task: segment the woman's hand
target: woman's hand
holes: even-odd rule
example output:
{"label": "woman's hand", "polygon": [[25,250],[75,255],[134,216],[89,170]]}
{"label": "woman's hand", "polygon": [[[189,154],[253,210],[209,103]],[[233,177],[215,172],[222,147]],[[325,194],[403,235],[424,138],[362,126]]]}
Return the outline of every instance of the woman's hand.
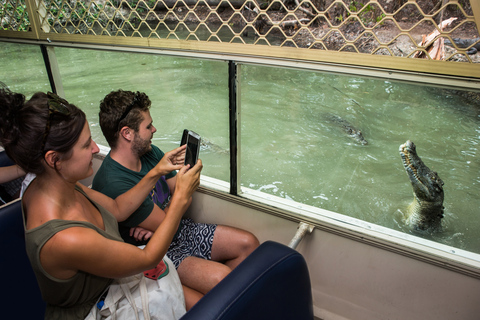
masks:
{"label": "woman's hand", "polygon": [[189,165],[183,166],[177,174],[176,177],[175,195],[180,194],[188,199],[191,197],[199,185],[200,183],[200,176],[203,166],[202,162],[199,158],[197,162],[191,169]]}
{"label": "woman's hand", "polygon": [[165,154],[156,166],[155,168],[160,175],[161,176],[165,175],[175,170],[180,170],[184,165],[186,145],[180,147],[166,153]]}

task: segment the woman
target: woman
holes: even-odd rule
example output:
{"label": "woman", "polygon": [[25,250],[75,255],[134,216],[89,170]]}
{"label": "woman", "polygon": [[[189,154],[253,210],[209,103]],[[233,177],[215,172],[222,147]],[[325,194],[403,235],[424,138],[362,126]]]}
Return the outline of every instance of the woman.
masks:
{"label": "woman", "polygon": [[[184,156],[184,148],[178,148],[165,154],[160,163],[132,189],[114,200],[81,185],[78,181],[93,174],[92,163],[93,155],[100,151],[91,137],[89,126],[83,111],[54,94],[37,93],[27,102],[22,94],[13,93],[6,89],[0,89],[0,102],[4,116],[0,121],[1,140],[8,155],[24,170],[36,175],[22,197],[27,251],[44,299],[47,303],[46,319],[84,319],[115,278],[122,278],[134,275],[155,267],[162,261],[192,194],[198,186],[202,165],[200,160],[191,170],[176,163],[182,163]],[[172,170],[179,170],[177,184],[168,215],[143,250],[123,242],[118,232],[117,223],[130,215],[147,195],[159,178]],[[176,311],[171,311],[174,317],[182,316]]]}

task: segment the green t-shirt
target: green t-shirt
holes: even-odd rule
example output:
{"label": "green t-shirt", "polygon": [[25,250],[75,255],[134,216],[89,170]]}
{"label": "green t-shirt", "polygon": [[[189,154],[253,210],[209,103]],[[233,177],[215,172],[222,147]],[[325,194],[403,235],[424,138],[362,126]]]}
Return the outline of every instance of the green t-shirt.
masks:
{"label": "green t-shirt", "polygon": [[[141,157],[142,168],[138,173],[123,166],[111,158],[109,153],[104,160],[93,180],[92,188],[114,199],[118,196],[126,192],[136,185],[151,169],[157,165],[165,154],[157,147],[152,144],[152,150]],[[160,178],[153,189],[137,210],[128,217],[125,221],[119,222],[120,232],[125,241],[130,242],[125,236],[126,230],[137,226],[149,216],[153,209],[155,203],[162,209],[167,205],[171,195],[166,180],[176,176],[176,170],[167,175]]]}

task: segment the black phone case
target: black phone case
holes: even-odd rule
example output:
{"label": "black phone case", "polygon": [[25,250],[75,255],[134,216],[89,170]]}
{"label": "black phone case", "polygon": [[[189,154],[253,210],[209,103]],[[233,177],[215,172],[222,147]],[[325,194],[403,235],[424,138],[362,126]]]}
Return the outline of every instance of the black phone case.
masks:
{"label": "black phone case", "polygon": [[188,131],[190,130],[184,129],[181,141],[180,146],[185,145],[187,141]]}
{"label": "black phone case", "polygon": [[[186,165],[189,164],[193,167],[196,163],[198,159],[198,151],[194,156],[191,152],[187,145],[187,147],[185,156],[185,160],[184,164]],[[193,136],[198,136],[198,142],[197,149],[199,152],[200,144],[200,136],[196,133],[187,129],[184,129],[180,145],[181,146],[188,144],[188,137],[190,132],[193,133]]]}

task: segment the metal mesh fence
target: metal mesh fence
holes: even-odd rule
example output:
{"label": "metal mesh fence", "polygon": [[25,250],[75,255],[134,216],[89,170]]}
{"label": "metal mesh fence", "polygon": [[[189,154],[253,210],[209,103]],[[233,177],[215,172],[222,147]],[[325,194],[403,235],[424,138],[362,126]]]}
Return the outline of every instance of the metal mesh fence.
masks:
{"label": "metal mesh fence", "polygon": [[178,40],[190,42],[233,44],[260,47],[264,52],[270,48],[294,48],[316,51],[357,53],[359,61],[365,55],[375,55],[443,60],[478,64],[480,54],[475,54],[480,47],[480,39],[470,0],[309,0],[305,1],[291,0],[177,0],[120,0],[73,1],[61,0],[37,1],[4,1],[0,5],[2,30],[25,32],[32,31],[30,16],[26,14],[28,5],[34,7],[29,11],[38,21],[38,29],[52,38],[54,34],[105,36],[110,37]]}

